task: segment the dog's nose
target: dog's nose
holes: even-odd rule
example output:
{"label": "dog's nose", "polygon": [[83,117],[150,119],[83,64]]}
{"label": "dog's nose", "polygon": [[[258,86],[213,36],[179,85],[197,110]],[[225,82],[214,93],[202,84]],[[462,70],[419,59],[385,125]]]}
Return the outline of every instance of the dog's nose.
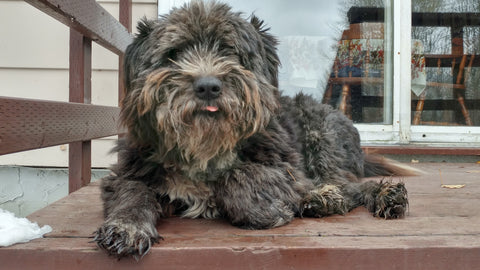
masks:
{"label": "dog's nose", "polygon": [[215,99],[219,97],[221,93],[221,89],[222,85],[221,81],[217,78],[213,76],[205,76],[199,78],[195,80],[193,86],[196,96],[201,99],[206,100]]}

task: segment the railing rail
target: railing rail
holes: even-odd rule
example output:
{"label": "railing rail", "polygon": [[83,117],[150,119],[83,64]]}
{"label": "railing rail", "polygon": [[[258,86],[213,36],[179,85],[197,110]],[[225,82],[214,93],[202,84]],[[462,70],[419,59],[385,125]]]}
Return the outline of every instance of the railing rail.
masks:
{"label": "railing rail", "polygon": [[91,140],[94,139],[123,133],[124,129],[119,125],[119,115],[120,111],[119,107],[91,105],[91,80],[92,64],[91,43],[94,41],[113,52],[119,55],[119,100],[123,97],[122,65],[123,55],[128,45],[132,40],[131,29],[131,0],[119,0],[120,22],[93,0],[24,0],[42,11],[70,27],[69,102],[62,102],[6,97],[0,97],[0,155],[62,144],[69,143],[69,193],[91,182]]}

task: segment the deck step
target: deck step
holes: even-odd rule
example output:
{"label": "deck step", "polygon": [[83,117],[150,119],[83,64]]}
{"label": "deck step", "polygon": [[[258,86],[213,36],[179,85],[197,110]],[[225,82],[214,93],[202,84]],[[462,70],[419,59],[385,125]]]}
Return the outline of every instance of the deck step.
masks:
{"label": "deck step", "polygon": [[[275,229],[256,231],[238,229],[222,220],[214,220],[170,218],[159,222],[158,230],[165,239],[151,249],[150,253],[138,262],[130,258],[119,260],[108,256],[92,242],[92,233],[103,221],[99,187],[95,182],[32,214],[28,218],[42,225],[49,224],[54,230],[44,238],[0,249],[0,269],[144,269],[148,268],[171,269],[356,269],[479,269],[480,262],[480,164],[440,163],[413,164],[426,173],[422,176],[399,178],[392,178],[391,181],[404,181],[409,192],[410,204],[408,217],[398,220],[385,220],[373,217],[363,208],[358,208],[344,216],[334,216],[318,219],[298,218],[288,225]],[[465,184],[463,188],[456,189],[442,188],[440,184]]]}

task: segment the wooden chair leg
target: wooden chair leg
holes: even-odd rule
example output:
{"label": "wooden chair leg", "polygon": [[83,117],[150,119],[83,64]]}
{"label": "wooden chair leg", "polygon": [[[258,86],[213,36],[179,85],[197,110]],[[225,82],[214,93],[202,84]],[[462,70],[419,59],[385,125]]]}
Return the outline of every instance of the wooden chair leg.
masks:
{"label": "wooden chair leg", "polygon": [[[464,99],[461,93],[457,89],[456,93],[457,99],[460,105],[463,117],[464,117],[466,125],[472,126],[473,124],[469,115],[469,113],[466,107]],[[456,84],[461,84],[464,70],[466,63],[467,55],[463,55],[459,68],[458,74],[457,77]],[[466,83],[465,79],[464,81],[464,85]]]}
{"label": "wooden chair leg", "polygon": [[324,95],[322,103],[325,104],[330,104],[331,98],[333,91],[333,83],[329,83],[329,85]]}
{"label": "wooden chair leg", "polygon": [[346,115],[347,115],[347,109],[348,105],[347,105],[350,93],[350,89],[349,85],[345,84],[342,86],[341,101],[339,106],[339,110]]}
{"label": "wooden chair leg", "polygon": [[421,116],[423,109],[425,101],[426,96],[426,92],[424,91],[419,97],[419,99],[417,103],[416,109],[412,125],[419,125],[421,120]]}
{"label": "wooden chair leg", "polygon": [[466,125],[471,126],[473,125],[471,118],[470,118],[468,110],[467,110],[463,96],[459,93],[457,93],[457,99],[460,105],[463,116],[464,116]]}

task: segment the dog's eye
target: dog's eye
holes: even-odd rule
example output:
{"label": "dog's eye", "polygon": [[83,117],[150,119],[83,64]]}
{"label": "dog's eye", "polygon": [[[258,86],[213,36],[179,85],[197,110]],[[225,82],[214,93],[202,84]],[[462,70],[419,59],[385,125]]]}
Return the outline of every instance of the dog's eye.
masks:
{"label": "dog's eye", "polygon": [[178,54],[178,50],[174,48],[172,48],[168,50],[166,54],[166,58],[174,61],[177,60]]}

